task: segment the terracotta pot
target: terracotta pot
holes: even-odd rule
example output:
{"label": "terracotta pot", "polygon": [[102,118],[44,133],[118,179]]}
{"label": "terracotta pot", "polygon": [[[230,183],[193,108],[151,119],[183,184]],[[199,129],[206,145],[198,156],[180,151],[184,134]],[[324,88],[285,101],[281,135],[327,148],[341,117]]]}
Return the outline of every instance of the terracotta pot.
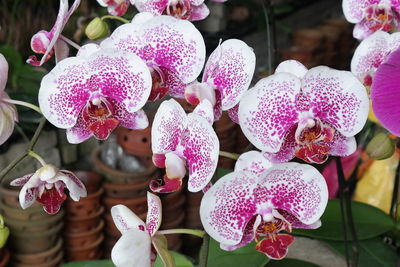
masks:
{"label": "terracotta pot", "polygon": [[[20,208],[19,199],[19,193],[21,189],[21,187],[11,186],[2,182],[0,186],[0,196],[4,203],[9,206],[13,207]],[[32,208],[36,207],[40,207],[42,206],[38,203],[36,202],[31,206]]]}
{"label": "terracotta pot", "polygon": [[31,221],[40,220],[45,218],[49,218],[53,216],[45,212],[44,213],[43,207],[39,206],[35,207],[30,207],[26,209],[25,210],[20,207],[17,208],[15,207],[10,206],[6,204],[1,200],[0,201],[0,213],[1,213],[7,218],[24,221]]}
{"label": "terracotta pot", "polygon": [[105,207],[108,212],[114,206],[120,204],[127,206],[130,209],[136,214],[142,214],[146,212],[147,212],[147,197],[145,196],[146,197],[142,197],[131,199],[119,199],[109,198],[107,197],[103,198],[103,202]]}
{"label": "terracotta pot", "polygon": [[199,207],[195,207],[191,208],[188,208],[186,211],[185,226],[192,228],[198,228],[203,229],[201,222],[200,215]]}
{"label": "terracotta pot", "polygon": [[167,223],[162,222],[161,229],[173,229],[179,227],[181,225],[185,218],[185,213],[181,213],[180,215],[176,216],[176,219]]}
{"label": "terracotta pot", "polygon": [[101,217],[105,210],[103,206],[101,206],[99,210],[97,212],[85,217],[77,217],[69,216],[66,218],[64,230],[69,233],[74,233],[91,231],[93,229],[97,227],[101,219]]}
{"label": "terracotta pot", "polygon": [[182,235],[180,234],[167,234],[169,235],[165,235],[166,239],[167,239],[168,245],[169,250],[173,250],[175,251],[179,250],[182,244]]}
{"label": "terracotta pot", "polygon": [[138,183],[130,184],[120,184],[104,183],[103,186],[105,190],[105,196],[108,197],[116,199],[131,199],[134,197],[139,197],[146,196],[147,192],[149,188],[149,180],[146,180],[142,181],[138,181]]}
{"label": "terracotta pot", "polygon": [[317,30],[311,29],[300,29],[293,32],[293,41],[294,45],[301,47],[306,47],[310,49],[315,49],[321,46],[321,45],[323,41],[323,34]]}
{"label": "terracotta pot", "polygon": [[100,189],[102,181],[102,177],[98,173],[86,171],[74,171],[75,175],[82,181],[86,188],[88,195],[95,193]]}
{"label": "terracotta pot", "polygon": [[[111,215],[108,213],[104,215],[105,223],[105,231],[107,235],[108,236],[113,237],[116,241],[122,235],[115,225]],[[145,213],[138,216],[142,221],[146,221],[146,218],[147,214]]]}
{"label": "terracotta pot", "polygon": [[59,267],[61,262],[62,262],[64,256],[63,251],[60,251],[57,255],[53,260],[46,263],[41,264],[37,264],[33,265],[28,263],[13,263],[12,267],[33,267],[31,266],[38,267]]}
{"label": "terracotta pot", "polygon": [[63,242],[61,238],[59,238],[55,246],[46,251],[40,253],[28,254],[21,254],[13,253],[12,258],[13,256],[13,261],[17,262],[21,264],[32,264],[36,266],[36,265],[43,264],[51,262],[56,258],[57,258],[62,247]]}
{"label": "terracotta pot", "polygon": [[137,156],[145,156],[152,153],[151,144],[151,127],[147,127],[146,129],[140,130],[135,130],[127,129],[120,126],[116,131],[117,138],[117,142],[123,149],[123,150],[129,154]]}
{"label": "terracotta pot", "polygon": [[65,239],[65,243],[67,247],[84,247],[89,245],[93,243],[102,235],[102,231],[104,227],[104,222],[102,219],[99,224],[95,228],[91,230],[86,232],[74,233],[65,233],[64,235]]}
{"label": "terracotta pot", "polygon": [[166,224],[175,220],[180,214],[184,214],[185,213],[184,204],[186,203],[185,199],[186,198],[182,195],[180,199],[175,203],[170,203],[172,204],[168,205],[163,204],[163,210],[162,217],[162,221]]}
{"label": "terracotta pot", "polygon": [[96,193],[91,194],[84,198],[82,198],[77,202],[73,201],[70,199],[67,201],[65,206],[68,214],[68,216],[75,217],[86,217],[95,214],[99,211],[101,207],[101,203],[100,198],[104,191],[101,187]]}
{"label": "terracotta pot", "polygon": [[24,233],[28,235],[32,232],[38,233],[43,232],[59,227],[59,222],[63,219],[64,215],[64,211],[60,209],[59,213],[56,214],[50,217],[44,217],[39,220],[32,221],[26,220],[20,220],[12,219],[7,217],[3,220],[5,220],[5,224],[9,227],[11,232],[17,232]]}
{"label": "terracotta pot", "polygon": [[92,158],[96,168],[104,177],[107,182],[115,184],[133,184],[139,181],[150,180],[148,179],[158,177],[159,173],[158,169],[154,166],[149,167],[143,172],[125,172],[115,169],[109,167],[101,161],[100,156],[100,150],[98,149],[92,154]]}
{"label": "terracotta pot", "polygon": [[183,195],[183,193],[182,189],[180,190],[172,193],[166,194],[159,194],[160,199],[161,197],[162,204],[167,206],[168,205],[173,204],[179,201]]}
{"label": "terracotta pot", "polygon": [[308,67],[316,65],[313,62],[313,53],[310,49],[301,47],[293,46],[293,47],[281,51],[282,55],[282,61],[291,59],[300,61],[301,62]]}
{"label": "terracotta pot", "polygon": [[102,251],[101,244],[102,243],[104,239],[104,235],[103,234],[94,242],[86,246],[80,247],[67,248],[66,250],[67,258],[69,261],[78,261],[91,260],[100,259],[102,255]]}
{"label": "terracotta pot", "polygon": [[203,192],[191,193],[193,192],[188,192],[188,194],[186,196],[186,207],[188,208],[195,207],[199,207],[202,199],[204,195],[204,193]]}
{"label": "terracotta pot", "polygon": [[236,134],[236,131],[235,133],[234,128],[236,124],[233,122],[231,120],[227,114],[228,113],[224,112],[221,117],[220,120],[216,121],[214,125],[215,125],[215,130],[217,135],[220,140],[234,139]]}
{"label": "terracotta pot", "polygon": [[62,230],[63,224],[61,223],[49,230],[42,232],[33,232],[29,233],[16,231],[11,231],[11,237],[8,241],[10,248],[14,251],[18,253],[39,253],[45,251],[49,249],[55,245],[58,237],[58,233]]}
{"label": "terracotta pot", "polygon": [[10,258],[10,253],[8,249],[1,249],[0,258],[0,267],[6,267],[9,262]]}

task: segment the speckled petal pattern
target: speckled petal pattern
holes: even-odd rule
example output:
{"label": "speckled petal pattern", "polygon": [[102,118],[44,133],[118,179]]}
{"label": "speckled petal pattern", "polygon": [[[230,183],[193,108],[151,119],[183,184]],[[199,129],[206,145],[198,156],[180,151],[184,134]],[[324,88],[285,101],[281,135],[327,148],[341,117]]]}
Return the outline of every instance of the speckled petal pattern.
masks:
{"label": "speckled petal pattern", "polygon": [[149,12],[155,15],[161,15],[164,11],[168,4],[168,0],[135,0],[135,5],[139,12]]}
{"label": "speckled petal pattern", "polygon": [[58,181],[62,181],[69,192],[69,194],[72,200],[77,201],[82,197],[86,197],[87,193],[86,189],[84,185],[74,173],[67,171],[59,171],[55,181],[54,182]]}
{"label": "speckled petal pattern", "polygon": [[161,201],[159,197],[149,192],[147,192],[147,199],[148,209],[146,221],[146,228],[148,232],[152,237],[159,228],[161,224],[162,216],[162,206]]}
{"label": "speckled petal pattern", "polygon": [[352,137],[345,137],[339,133],[337,131],[331,144],[330,145],[331,150],[329,152],[330,155],[343,157],[348,156],[356,151],[357,147],[357,144],[354,136]]}
{"label": "speckled petal pattern", "polygon": [[201,4],[196,6],[194,5],[191,7],[189,20],[192,21],[197,21],[202,20],[209,16],[210,12],[210,11],[206,4]]}
{"label": "speckled petal pattern", "polygon": [[375,32],[371,30],[368,22],[365,19],[358,23],[354,26],[353,33],[353,37],[359,40],[363,40],[374,33]]}
{"label": "speckled petal pattern", "polygon": [[123,205],[116,205],[111,208],[111,213],[114,223],[120,232],[123,234],[130,230],[135,229],[139,230],[140,228],[145,229],[145,223],[134,213],[127,207]]}
{"label": "speckled petal pattern", "polygon": [[234,170],[235,172],[240,171],[249,171],[257,174],[262,172],[271,167],[272,163],[264,157],[262,153],[258,151],[250,151],[245,153],[244,153],[240,156],[236,162]]}
{"label": "speckled petal pattern", "polygon": [[214,115],[213,108],[210,102],[206,99],[203,99],[200,104],[196,106],[196,107],[193,112],[194,113],[204,118],[212,125],[214,121]]}
{"label": "speckled petal pattern", "polygon": [[277,67],[274,73],[278,73],[283,72],[292,74],[296,76],[301,79],[301,77],[302,79],[308,70],[303,64],[296,60],[288,60],[281,62]]}
{"label": "speckled petal pattern", "polygon": [[352,23],[357,23],[361,21],[363,19],[364,15],[364,9],[368,6],[374,4],[380,3],[382,1],[380,0],[343,0],[342,5],[344,14],[347,20]]}

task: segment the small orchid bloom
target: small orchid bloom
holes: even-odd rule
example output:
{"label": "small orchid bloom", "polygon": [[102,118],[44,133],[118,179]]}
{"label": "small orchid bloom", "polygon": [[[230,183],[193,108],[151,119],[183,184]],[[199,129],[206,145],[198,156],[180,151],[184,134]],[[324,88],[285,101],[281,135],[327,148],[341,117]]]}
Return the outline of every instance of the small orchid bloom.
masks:
{"label": "small orchid bloom", "polygon": [[353,34],[354,38],[362,40],[379,30],[387,32],[394,30],[399,29],[400,15],[400,1],[396,0],[343,0],[343,11],[346,18],[350,23],[355,23]]}
{"label": "small orchid bloom", "polygon": [[68,0],[60,0],[60,6],[57,18],[55,23],[53,27],[49,32],[44,30],[40,31],[33,36],[31,40],[31,47],[34,52],[38,54],[44,54],[40,61],[34,55],[29,57],[26,63],[36,66],[40,66],[46,62],[55,54],[57,62],[67,57],[69,52],[69,49],[66,43],[59,38],[61,33],[68,21],[73,12],[77,9],[80,3],[80,0],[75,0],[69,10],[68,7]]}
{"label": "small orchid bloom", "polygon": [[385,63],[379,66],[375,74],[371,89],[371,97],[373,110],[380,123],[388,130],[396,136],[400,136],[400,109],[398,103],[400,96],[400,89],[399,85],[400,81],[400,49],[396,49],[388,58]]}
{"label": "small orchid bloom", "polygon": [[5,90],[8,78],[8,64],[4,56],[0,53],[0,145],[6,142],[13,132],[14,128],[14,124],[18,121],[18,116],[16,108],[14,105],[7,102],[10,99]]}
{"label": "small orchid bloom", "polygon": [[152,127],[152,140],[153,162],[157,167],[166,169],[166,174],[163,179],[163,184],[155,180],[151,182],[150,187],[152,191],[166,193],[176,191],[180,189],[182,184],[182,179],[186,173],[186,166],[189,170],[188,190],[192,192],[197,192],[203,189],[210,181],[216,169],[219,152],[219,141],[210,123],[200,115],[193,113],[186,115],[183,109],[174,99],[162,102],[155,116]]}
{"label": "small orchid bloom", "polygon": [[208,8],[204,3],[204,0],[136,0],[135,5],[139,12],[149,12],[157,16],[160,15],[167,15],[172,16],[178,19],[193,21],[203,20],[208,16],[210,12]]}
{"label": "small orchid bloom", "polygon": [[356,149],[356,142],[354,137],[363,127],[367,119],[369,108],[368,96],[364,86],[349,71],[339,71],[323,66],[316,67],[308,70],[300,63],[291,59],[280,64],[276,70],[275,74],[261,80],[251,89],[245,95],[240,102],[238,115],[241,128],[246,137],[273,162],[285,162],[297,157],[309,163],[324,163],[329,155],[346,156],[353,153]]}
{"label": "small orchid bloom", "polygon": [[98,3],[102,6],[107,8],[109,14],[115,16],[123,16],[126,12],[129,7],[130,4],[134,6],[135,0],[97,0]]}
{"label": "small orchid bloom", "polygon": [[374,74],[376,70],[385,60],[389,54],[395,50],[400,47],[400,33],[395,33],[391,34],[381,31],[377,31],[362,41],[356,49],[351,62],[351,71],[363,84],[367,86],[371,86]]}
{"label": "small orchid bloom", "polygon": [[289,245],[294,241],[294,237],[288,234],[293,228],[312,229],[318,228],[321,224],[320,219],[326,207],[328,199],[328,191],[325,180],[315,168],[309,165],[296,163],[282,163],[284,164],[273,165],[262,170],[262,165],[254,169],[245,164],[246,168],[235,166],[235,171],[219,179],[205,194],[201,202],[200,211],[201,220],[205,230],[212,238],[219,242],[222,249],[230,251],[244,246],[256,240],[256,249],[272,259],[281,259],[286,256]]}
{"label": "small orchid bloom", "polygon": [[205,67],[203,77],[201,83],[195,82],[185,88],[185,98],[190,104],[197,105],[205,98],[213,105],[215,116],[214,120],[218,120],[221,116],[222,112],[234,108],[238,104],[241,98],[248,88],[253,76],[255,68],[255,55],[252,49],[245,42],[235,39],[230,39],[219,45],[210,56]]}
{"label": "small orchid bloom", "polygon": [[79,201],[80,197],[86,197],[87,193],[84,185],[73,173],[65,170],[60,170],[53,166],[48,164],[43,166],[34,173],[26,175],[11,182],[11,186],[22,186],[19,196],[20,205],[24,209],[28,208],[36,201],[42,204],[45,211],[50,214],[55,214],[60,210],[61,204],[68,198],[63,190],[68,189],[70,197],[75,201]]}
{"label": "small orchid bloom", "polygon": [[80,49],[77,56],[68,58],[62,61],[48,74],[43,78],[39,92],[39,103],[44,116],[54,125],[59,128],[67,129],[67,137],[69,142],[73,144],[80,143],[93,136],[100,140],[107,139],[113,130],[118,126],[133,129],[145,129],[148,125],[148,120],[142,109],[148,98],[151,88],[151,76],[146,64],[138,57],[133,54],[116,49],[100,49],[97,45],[89,44]]}
{"label": "small orchid bloom", "polygon": [[117,205],[111,208],[111,214],[116,226],[122,235],[113,248],[111,255],[112,260],[116,267],[150,267],[156,258],[156,254],[160,253],[156,234],[161,224],[162,216],[162,207],[160,198],[157,196],[148,192],[147,195],[148,210],[147,214],[146,223],[144,222],[134,213],[127,207],[123,205]]}
{"label": "small orchid bloom", "polygon": [[199,31],[195,28],[193,24],[187,21],[179,20],[169,16],[163,16],[155,17],[149,13],[140,13],[134,17],[131,23],[125,24],[117,28],[112,35],[101,43],[101,47],[106,48],[118,48],[124,51],[130,52],[135,54],[145,61],[150,70],[153,83],[153,87],[148,101],[154,101],[163,97],[168,93],[172,96],[183,96],[183,92],[186,84],[193,82],[199,75],[203,67],[205,60],[205,46],[203,38]]}

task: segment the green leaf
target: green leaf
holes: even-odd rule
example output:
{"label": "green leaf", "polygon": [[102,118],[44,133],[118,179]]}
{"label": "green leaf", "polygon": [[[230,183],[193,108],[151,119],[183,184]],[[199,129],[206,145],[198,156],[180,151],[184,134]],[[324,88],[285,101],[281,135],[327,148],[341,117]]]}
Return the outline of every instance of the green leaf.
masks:
{"label": "green leaf", "polygon": [[247,267],[249,266],[254,267],[263,267],[270,259],[262,253],[256,251],[254,242],[242,248],[238,249],[234,251],[225,251],[219,248],[219,243],[214,240],[210,238],[209,250],[208,259],[208,267],[220,267],[224,266]]}
{"label": "green leaf", "polygon": [[[352,202],[352,209],[355,226],[359,241],[376,237],[393,229],[395,225],[391,217],[375,207],[359,202]],[[340,203],[339,199],[333,199],[329,201],[325,212],[321,218],[322,225],[320,228],[313,230],[294,230],[292,233],[307,236],[319,239],[334,240],[344,240],[340,208]],[[350,239],[350,232],[346,235]]]}
{"label": "green leaf", "polygon": [[[174,259],[176,267],[192,267],[194,266],[192,262],[185,256],[179,253],[172,251],[170,251],[170,253]],[[154,267],[164,267],[163,263],[160,257],[157,257]]]}
{"label": "green leaf", "polygon": [[152,241],[153,245],[157,252],[159,259],[160,257],[164,267],[174,267],[176,266],[173,257],[168,249],[168,245],[166,237],[163,235],[156,235],[152,237]]}
{"label": "green leaf", "polygon": [[94,261],[85,261],[73,262],[61,265],[61,267],[115,267],[111,260],[96,260]]}
{"label": "green leaf", "polygon": [[216,175],[218,179],[233,171],[232,169],[218,168],[217,167],[216,174]]}
{"label": "green leaf", "polygon": [[294,259],[284,258],[286,259],[278,260],[272,260],[265,266],[268,267],[318,267],[319,265],[305,261]]}
{"label": "green leaf", "polygon": [[[389,246],[383,242],[381,238],[374,238],[372,239],[364,240],[359,242],[360,246],[359,262],[358,266],[363,267],[378,266],[383,267],[387,266],[388,267],[396,266],[400,259],[399,255]],[[325,241],[327,244],[344,256],[345,256],[345,246],[344,242],[332,241]],[[348,244],[349,250],[351,250],[351,243]]]}

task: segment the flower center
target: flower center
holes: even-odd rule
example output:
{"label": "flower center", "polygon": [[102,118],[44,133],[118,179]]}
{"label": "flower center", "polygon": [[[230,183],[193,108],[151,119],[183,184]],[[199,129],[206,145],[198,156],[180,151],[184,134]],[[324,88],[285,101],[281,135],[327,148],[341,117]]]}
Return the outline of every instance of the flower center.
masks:
{"label": "flower center", "polygon": [[169,89],[169,88],[165,86],[165,76],[162,70],[155,66],[150,68],[151,72],[152,80],[152,87],[150,95],[148,100],[150,101],[154,101],[158,100],[162,98],[168,93]]}
{"label": "flower center", "polygon": [[392,30],[393,28],[392,22],[393,20],[393,14],[391,8],[387,6],[383,5],[371,5],[367,7],[365,11],[366,15],[366,19],[369,23],[369,28],[373,31],[382,30],[387,32]]}
{"label": "flower center", "polygon": [[189,17],[190,13],[191,5],[189,0],[170,0],[166,9],[165,12],[168,15],[173,16],[180,19],[186,19]]}
{"label": "flower center", "polygon": [[59,191],[57,190],[56,186],[51,186],[49,189],[47,185],[42,194],[37,197],[37,201],[42,204],[44,205],[44,209],[50,214],[56,214],[59,210],[61,206],[61,204],[65,201],[67,197],[63,190]]}

